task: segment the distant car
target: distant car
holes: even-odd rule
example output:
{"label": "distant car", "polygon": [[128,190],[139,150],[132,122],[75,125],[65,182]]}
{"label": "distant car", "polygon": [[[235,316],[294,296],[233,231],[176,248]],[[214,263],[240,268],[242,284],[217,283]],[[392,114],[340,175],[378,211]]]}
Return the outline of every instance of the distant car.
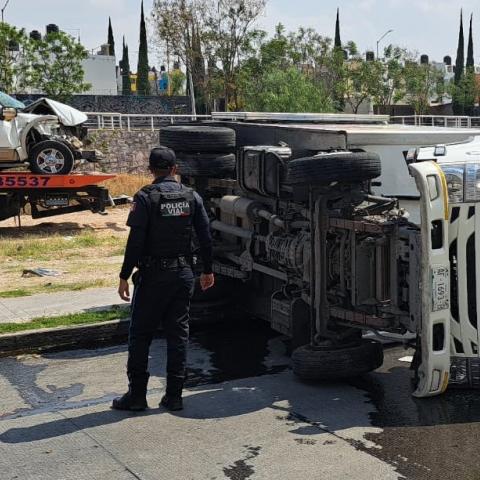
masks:
{"label": "distant car", "polygon": [[12,97],[0,92],[0,171],[25,166],[35,173],[42,174],[69,174],[81,160],[95,162],[101,160],[101,153],[97,151],[87,150],[82,140],[86,137],[87,131],[84,125],[88,118],[85,114],[65,104],[45,98],[40,99],[27,106]]}

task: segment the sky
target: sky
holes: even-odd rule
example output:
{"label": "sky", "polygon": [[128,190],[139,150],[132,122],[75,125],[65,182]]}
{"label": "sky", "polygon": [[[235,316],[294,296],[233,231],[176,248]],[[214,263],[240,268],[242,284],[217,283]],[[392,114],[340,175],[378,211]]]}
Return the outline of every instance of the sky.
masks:
{"label": "sky", "polygon": [[[460,9],[464,9],[465,33],[467,41],[468,19],[473,12],[474,51],[476,63],[480,65],[480,3],[473,0],[458,1],[454,0],[269,0],[265,14],[259,20],[257,26],[273,33],[275,24],[282,22],[291,31],[301,26],[314,28],[324,36],[334,37],[336,8],[340,8],[342,42],[355,41],[362,52],[376,49],[376,41],[388,30],[394,30],[381,43],[380,49],[389,42],[429,56],[433,60],[441,61],[446,54],[455,59],[456,52]],[[136,69],[139,33],[140,0],[11,0],[5,11],[5,21],[30,31],[36,29],[43,33],[47,24],[53,23],[76,37],[80,34],[81,42],[90,50],[95,49],[107,40],[108,17],[111,16],[115,36],[117,57],[121,56],[121,45],[123,34],[129,46],[131,69]],[[149,63],[158,67],[162,62],[152,50]],[[145,0],[146,15],[150,10],[153,0]],[[0,9],[4,4],[6,0],[0,0]]]}

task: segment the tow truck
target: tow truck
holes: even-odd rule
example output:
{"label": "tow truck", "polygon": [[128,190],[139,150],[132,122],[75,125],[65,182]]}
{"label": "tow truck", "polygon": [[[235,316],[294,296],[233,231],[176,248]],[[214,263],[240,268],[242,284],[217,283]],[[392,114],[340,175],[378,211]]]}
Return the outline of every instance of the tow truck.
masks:
{"label": "tow truck", "polygon": [[31,216],[36,219],[48,217],[81,211],[89,210],[95,213],[104,213],[106,206],[116,203],[111,198],[106,187],[97,185],[116,176],[115,175],[103,174],[86,174],[74,173],[66,175],[40,175],[22,171],[0,172],[0,221],[13,217],[19,216],[21,211],[26,205],[30,206]]}

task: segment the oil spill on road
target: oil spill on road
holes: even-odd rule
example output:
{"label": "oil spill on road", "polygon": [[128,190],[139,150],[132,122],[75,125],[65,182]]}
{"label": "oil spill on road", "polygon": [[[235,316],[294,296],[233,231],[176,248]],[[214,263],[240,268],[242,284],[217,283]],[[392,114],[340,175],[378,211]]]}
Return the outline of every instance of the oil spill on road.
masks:
{"label": "oil spill on road", "polygon": [[245,457],[241,459],[236,461],[228,467],[224,467],[223,471],[226,477],[232,480],[246,480],[250,478],[255,472],[254,467],[246,462],[256,457],[260,454],[261,447],[254,447],[246,445],[244,447],[246,450]]}
{"label": "oil spill on road", "polygon": [[351,385],[366,391],[376,410],[370,416],[373,425],[384,430],[380,433],[367,433],[365,439],[383,447],[379,449],[364,449],[369,453],[395,466],[399,472],[407,478],[416,480],[445,479],[479,480],[480,472],[478,446],[480,442],[480,391],[452,390],[441,396],[423,399],[412,398],[411,373],[407,365],[397,359],[405,355],[405,351],[399,347],[385,350],[385,363],[379,370],[363,378],[351,381]]}
{"label": "oil spill on road", "polygon": [[272,354],[271,347],[272,341],[282,343],[281,336],[269,328],[267,324],[261,321],[252,319],[247,319],[241,322],[233,324],[228,323],[206,326],[193,330],[191,337],[191,343],[199,346],[210,353],[211,370],[206,371],[190,365],[188,375],[187,386],[192,387],[211,383],[215,383],[270,374],[279,373],[289,368],[290,362],[288,357],[284,355],[278,355],[273,363],[269,364],[268,359]]}

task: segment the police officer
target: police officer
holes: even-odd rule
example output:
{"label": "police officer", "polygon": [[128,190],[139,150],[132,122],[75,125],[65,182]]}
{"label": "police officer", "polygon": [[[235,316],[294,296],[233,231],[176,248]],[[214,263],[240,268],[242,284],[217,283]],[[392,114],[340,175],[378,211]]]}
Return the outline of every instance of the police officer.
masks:
{"label": "police officer", "polygon": [[182,395],[186,366],[186,359],[189,325],[189,307],[194,288],[194,276],[192,270],[192,229],[197,233],[203,267],[203,273],[200,278],[201,289],[206,290],[214,285],[214,277],[212,271],[212,244],[208,217],[201,198],[196,192],[176,181],[176,157],[173,151],[164,146],[152,149],[149,160],[149,168],[155,179],[153,183],[141,189],[135,196],[127,224],[131,228],[126,248],[124,262],[120,273],[119,294],[123,300],[130,301],[128,280],[134,268],[139,267],[133,277],[134,288],[129,336],[127,371],[129,386],[128,392],[113,401],[112,409],[140,411],[148,408],[146,397],[149,374],[147,368],[150,344],[157,328],[162,323],[167,343],[167,381],[166,392],[161,401],[161,405],[170,410],[179,410],[183,408]]}

